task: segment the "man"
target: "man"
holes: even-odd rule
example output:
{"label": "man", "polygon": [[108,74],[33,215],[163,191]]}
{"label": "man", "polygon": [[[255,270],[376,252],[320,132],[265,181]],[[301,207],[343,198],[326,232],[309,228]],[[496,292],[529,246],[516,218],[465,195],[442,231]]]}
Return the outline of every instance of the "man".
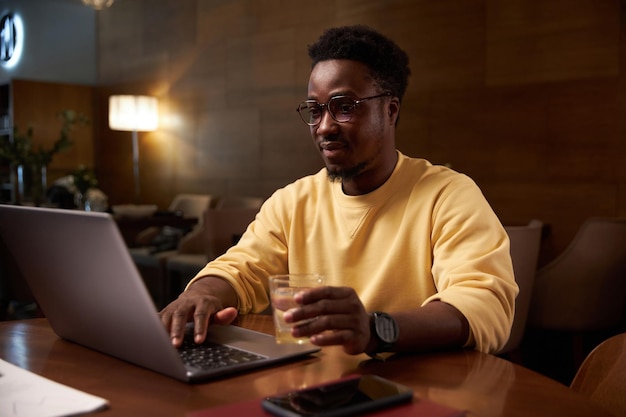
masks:
{"label": "man", "polygon": [[407,157],[396,150],[395,135],[402,99],[410,74],[407,55],[393,42],[363,25],[329,29],[309,49],[312,64],[307,99],[296,109],[309,126],[314,143],[326,165],[324,170],[301,179],[275,192],[266,202],[237,245],[202,269],[181,295],[161,312],[161,319],[170,332],[174,346],[181,345],[185,322],[193,320],[196,343],[204,340],[209,323],[229,324],[238,313],[261,312],[269,306],[268,276],[281,273],[312,272],[326,275],[327,286],[300,293],[298,307],[285,313],[287,322],[316,318],[293,328],[294,337],[307,337],[318,346],[341,345],[347,354],[418,351],[467,347],[494,353],[506,343],[513,319],[516,290],[506,233],[475,183],[468,177],[420,159]]}

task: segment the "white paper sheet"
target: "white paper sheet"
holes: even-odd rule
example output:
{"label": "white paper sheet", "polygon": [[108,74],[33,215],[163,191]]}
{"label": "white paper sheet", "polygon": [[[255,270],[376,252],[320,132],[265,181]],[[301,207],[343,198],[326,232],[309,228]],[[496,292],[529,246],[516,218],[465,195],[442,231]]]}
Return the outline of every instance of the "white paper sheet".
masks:
{"label": "white paper sheet", "polygon": [[102,398],[94,396],[50,380],[18,367],[0,359],[0,416],[5,417],[56,417],[80,414],[98,410],[108,407],[108,401]]}

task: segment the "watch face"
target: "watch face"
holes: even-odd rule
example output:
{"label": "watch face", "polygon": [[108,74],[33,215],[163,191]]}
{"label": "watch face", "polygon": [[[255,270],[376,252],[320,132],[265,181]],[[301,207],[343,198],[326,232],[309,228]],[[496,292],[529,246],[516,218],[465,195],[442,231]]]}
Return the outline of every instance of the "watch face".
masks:
{"label": "watch face", "polygon": [[387,314],[383,313],[375,313],[375,324],[376,332],[378,336],[383,342],[391,344],[396,342],[398,335],[398,329],[397,325],[395,321],[392,317]]}

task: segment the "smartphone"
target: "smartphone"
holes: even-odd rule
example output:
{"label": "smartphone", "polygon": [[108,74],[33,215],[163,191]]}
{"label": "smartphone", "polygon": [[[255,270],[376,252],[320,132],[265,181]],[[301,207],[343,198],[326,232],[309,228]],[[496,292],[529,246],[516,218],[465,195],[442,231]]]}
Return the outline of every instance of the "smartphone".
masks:
{"label": "smartphone", "polygon": [[263,409],[277,416],[284,417],[338,417],[358,414],[409,401],[413,398],[413,392],[411,388],[396,383],[374,375],[356,375],[312,387],[267,397],[262,402]]}

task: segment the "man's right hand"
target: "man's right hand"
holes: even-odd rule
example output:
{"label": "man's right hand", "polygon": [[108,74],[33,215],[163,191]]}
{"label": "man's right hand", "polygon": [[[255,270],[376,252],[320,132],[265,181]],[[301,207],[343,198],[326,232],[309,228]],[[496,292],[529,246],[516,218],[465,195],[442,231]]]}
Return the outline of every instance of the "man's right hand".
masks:
{"label": "man's right hand", "polygon": [[188,322],[193,320],[194,328],[194,343],[202,343],[205,339],[209,324],[229,324],[237,317],[237,310],[233,307],[224,308],[223,300],[231,300],[230,306],[235,293],[227,282],[218,278],[207,277],[199,280],[194,283],[175,300],[163,309],[159,314],[162,322],[170,334],[172,344],[176,347],[181,347]]}

